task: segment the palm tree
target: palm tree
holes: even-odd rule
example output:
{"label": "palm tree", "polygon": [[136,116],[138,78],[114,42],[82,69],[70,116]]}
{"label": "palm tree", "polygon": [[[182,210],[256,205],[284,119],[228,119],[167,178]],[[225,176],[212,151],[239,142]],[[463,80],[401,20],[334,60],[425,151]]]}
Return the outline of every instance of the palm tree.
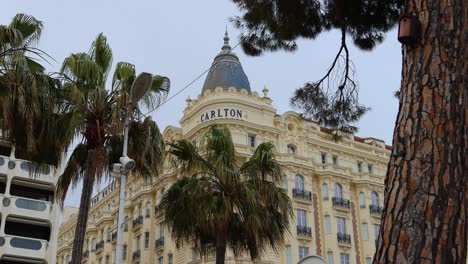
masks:
{"label": "palm tree", "polygon": [[284,243],[284,235],[289,227],[289,217],[293,216],[291,201],[285,192],[277,186],[281,178],[281,169],[275,158],[274,145],[270,142],[260,144],[250,159],[241,166],[238,166],[231,134],[228,128],[215,125],[210,128],[204,137],[203,143],[199,149],[184,139],[171,143],[169,151],[173,159],[174,165],[184,174],[191,175],[182,177],[176,181],[165,194],[161,202],[161,206],[165,211],[165,223],[172,227],[172,235],[177,247],[181,246],[187,241],[193,241],[202,256],[211,251],[216,250],[216,263],[221,264],[225,262],[225,253],[228,245],[236,256],[248,252],[252,259],[258,258],[267,247],[277,250]]}
{"label": "palm tree", "polygon": [[57,140],[58,135],[49,132],[56,125],[58,94],[60,87],[60,82],[47,74],[44,67],[38,61],[47,59],[47,54],[35,47],[40,38],[43,27],[43,23],[31,16],[24,14],[17,14],[9,25],[0,25],[0,128],[4,137],[16,147],[15,156],[41,163],[57,165],[60,159],[60,154],[67,144],[67,140]]}
{"label": "palm tree", "polygon": [[[135,70],[133,64],[122,62],[117,64],[110,91],[105,89],[105,85],[112,62],[112,51],[108,44],[105,36],[101,33],[93,43],[88,53],[74,53],[64,60],[61,71],[64,76],[63,92],[65,100],[63,107],[64,111],[62,122],[65,133],[71,137],[82,135],[82,141],[74,148],[63,173],[60,177],[57,184],[57,196],[62,205],[69,187],[75,187],[78,181],[83,180],[83,185],[72,253],[72,263],[81,263],[83,245],[93,184],[100,181],[107,174],[110,164],[117,163],[122,151],[123,116],[129,116],[133,118],[129,130],[129,154],[136,162],[135,174],[147,179],[158,175],[163,157],[164,143],[159,129],[155,122],[148,117],[141,121],[136,118],[139,114],[138,106],[130,106],[130,88],[135,76]],[[142,100],[146,107],[152,107],[160,103],[169,91],[168,78],[160,76],[154,76],[153,85]],[[123,111],[130,108],[129,112]]]}

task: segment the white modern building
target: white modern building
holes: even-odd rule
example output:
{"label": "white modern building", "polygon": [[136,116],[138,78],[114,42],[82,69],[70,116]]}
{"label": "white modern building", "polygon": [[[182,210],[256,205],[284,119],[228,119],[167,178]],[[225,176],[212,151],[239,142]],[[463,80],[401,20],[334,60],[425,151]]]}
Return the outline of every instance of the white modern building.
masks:
{"label": "white modern building", "polygon": [[37,169],[33,163],[15,157],[14,149],[5,142],[0,141],[0,217],[1,221],[0,228],[0,264],[22,264],[29,263],[54,264],[57,247],[56,243],[58,234],[60,207],[55,201],[55,185],[59,171],[53,167]]}

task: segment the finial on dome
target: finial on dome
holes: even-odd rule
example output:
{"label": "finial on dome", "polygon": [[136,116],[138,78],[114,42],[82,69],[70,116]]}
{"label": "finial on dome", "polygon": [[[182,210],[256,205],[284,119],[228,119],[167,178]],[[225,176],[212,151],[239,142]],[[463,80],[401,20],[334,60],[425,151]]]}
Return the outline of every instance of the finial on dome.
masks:
{"label": "finial on dome", "polygon": [[227,28],[227,24],[226,26],[224,38],[224,44],[222,48],[222,50],[226,52],[230,52],[231,50],[231,48],[229,44],[229,38]]}
{"label": "finial on dome", "polygon": [[269,91],[265,85],[262,91],[264,95],[264,97],[268,97],[268,93]]}

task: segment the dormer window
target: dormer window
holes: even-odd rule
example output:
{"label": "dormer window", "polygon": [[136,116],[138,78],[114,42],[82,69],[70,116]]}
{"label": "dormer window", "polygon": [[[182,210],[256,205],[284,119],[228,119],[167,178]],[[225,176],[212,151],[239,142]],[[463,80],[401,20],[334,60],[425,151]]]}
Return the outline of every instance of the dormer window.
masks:
{"label": "dormer window", "polygon": [[295,148],[293,145],[288,145],[287,148],[288,154],[295,154],[296,149]]}

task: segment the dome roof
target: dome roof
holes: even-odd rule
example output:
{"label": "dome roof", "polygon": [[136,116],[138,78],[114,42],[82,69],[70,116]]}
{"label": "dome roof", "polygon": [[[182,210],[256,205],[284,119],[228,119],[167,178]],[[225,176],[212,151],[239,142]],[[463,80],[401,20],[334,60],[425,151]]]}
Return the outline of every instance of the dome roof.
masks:
{"label": "dome roof", "polygon": [[213,91],[216,87],[220,86],[227,90],[230,87],[234,87],[237,89],[247,89],[248,92],[251,93],[250,83],[243,69],[238,57],[232,52],[229,43],[229,38],[226,31],[224,38],[224,44],[220,53],[215,57],[209,72],[205,80],[202,91],[202,95],[207,89]]}

